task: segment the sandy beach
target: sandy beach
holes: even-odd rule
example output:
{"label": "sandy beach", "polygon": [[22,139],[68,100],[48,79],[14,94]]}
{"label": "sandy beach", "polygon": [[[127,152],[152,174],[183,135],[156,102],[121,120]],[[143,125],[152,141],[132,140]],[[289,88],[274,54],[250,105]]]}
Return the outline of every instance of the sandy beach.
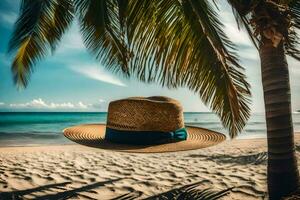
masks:
{"label": "sandy beach", "polygon": [[[235,187],[230,194],[222,199],[265,199],[266,193],[266,139],[248,139],[227,141],[212,147],[192,151],[157,154],[133,154],[108,151],[81,146],[76,144],[72,145],[25,147],[8,147],[0,148],[0,192],[0,199],[20,198],[29,199],[63,199],[67,197],[74,199],[112,199],[120,197],[125,194],[130,193],[138,199],[144,199],[190,183],[200,182],[199,189],[212,188],[218,190],[231,187]],[[300,146],[300,134],[296,134],[296,144]],[[299,147],[296,154],[300,160]]]}

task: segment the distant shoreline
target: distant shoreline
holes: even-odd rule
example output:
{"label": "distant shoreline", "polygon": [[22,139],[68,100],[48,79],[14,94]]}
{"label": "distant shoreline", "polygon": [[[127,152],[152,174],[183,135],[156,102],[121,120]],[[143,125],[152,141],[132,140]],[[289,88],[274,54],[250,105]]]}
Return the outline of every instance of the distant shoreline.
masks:
{"label": "distant shoreline", "polygon": [[[7,113],[98,113],[103,114],[107,113],[107,111],[0,111],[0,114]],[[182,113],[189,114],[216,114],[213,112],[200,112],[202,111],[197,112],[187,111],[188,112],[184,112]],[[264,112],[254,112],[251,114],[264,114]],[[296,111],[292,113],[299,113],[300,115],[300,112],[299,111]]]}

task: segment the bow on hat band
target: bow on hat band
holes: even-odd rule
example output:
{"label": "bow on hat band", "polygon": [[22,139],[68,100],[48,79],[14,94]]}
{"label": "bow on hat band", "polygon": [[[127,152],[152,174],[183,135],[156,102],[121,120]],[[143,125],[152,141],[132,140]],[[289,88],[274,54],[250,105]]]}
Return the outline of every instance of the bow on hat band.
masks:
{"label": "bow on hat band", "polygon": [[141,145],[145,145],[160,144],[168,142],[175,142],[185,140],[187,139],[187,132],[185,128],[181,128],[171,132],[153,131],[129,131],[119,130],[113,129],[106,127],[105,139],[111,142],[115,143],[124,144]]}

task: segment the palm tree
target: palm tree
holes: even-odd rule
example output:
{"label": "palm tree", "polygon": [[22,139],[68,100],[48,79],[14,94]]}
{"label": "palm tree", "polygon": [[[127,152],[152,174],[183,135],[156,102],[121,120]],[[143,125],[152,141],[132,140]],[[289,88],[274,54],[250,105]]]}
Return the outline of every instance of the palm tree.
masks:
{"label": "palm tree", "polygon": [[[240,64],[236,52],[236,47],[223,32],[223,25],[212,4],[207,0],[154,0],[148,1],[122,0],[22,0],[20,15],[15,25],[15,29],[9,45],[9,51],[16,54],[12,67],[13,76],[16,84],[21,87],[26,87],[31,73],[36,62],[55,49],[62,36],[70,26],[75,15],[79,22],[85,45],[90,52],[105,66],[110,70],[128,77],[133,76],[144,82],[156,82],[171,88],[186,87],[198,94],[205,104],[220,117],[222,123],[229,131],[230,136],[234,138],[244,127],[250,115],[250,87],[245,78],[244,69]],[[285,56],[289,55],[300,60],[300,54],[297,48],[297,34],[295,30],[300,28],[300,3],[295,0],[227,0],[232,7],[238,24],[246,30],[260,53],[262,69],[262,79],[265,98],[268,144],[268,186],[270,199],[277,199],[295,190],[298,186],[299,177],[294,149],[293,132],[290,101],[290,92],[288,68]]]}
{"label": "palm tree", "polygon": [[283,196],[296,190],[299,185],[299,175],[294,144],[294,134],[291,111],[291,100],[288,65],[285,55],[288,55],[300,61],[300,52],[298,46],[299,39],[296,30],[300,28],[300,1],[282,1],[278,0],[270,1],[242,1],[230,0],[229,2],[232,6],[236,18],[239,25],[243,25],[248,32],[250,37],[258,49],[261,61],[261,70],[264,96],[268,144],[268,188],[270,199],[279,199]]}

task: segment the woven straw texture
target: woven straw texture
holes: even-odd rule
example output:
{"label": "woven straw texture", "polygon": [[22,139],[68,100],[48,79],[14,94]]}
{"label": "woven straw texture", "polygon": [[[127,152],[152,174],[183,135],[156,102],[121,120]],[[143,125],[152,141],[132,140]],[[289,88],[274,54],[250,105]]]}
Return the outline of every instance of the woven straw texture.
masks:
{"label": "woven straw texture", "polygon": [[186,127],[188,132],[188,136],[187,140],[171,143],[155,145],[124,145],[112,143],[105,140],[104,141],[106,125],[102,124],[86,124],[68,128],[64,130],[64,136],[77,143],[87,146],[104,149],[118,151],[136,153],[157,153],[170,152],[191,150],[203,148],[215,145],[222,142],[226,139],[225,135],[209,130],[196,127]]}
{"label": "woven straw texture", "polygon": [[114,129],[121,130],[144,131],[162,131],[167,132],[176,130],[180,128],[184,127],[183,113],[182,108],[179,102],[171,98],[158,96],[145,98],[141,97],[133,97],[125,99],[110,102],[108,110],[107,127]]}

